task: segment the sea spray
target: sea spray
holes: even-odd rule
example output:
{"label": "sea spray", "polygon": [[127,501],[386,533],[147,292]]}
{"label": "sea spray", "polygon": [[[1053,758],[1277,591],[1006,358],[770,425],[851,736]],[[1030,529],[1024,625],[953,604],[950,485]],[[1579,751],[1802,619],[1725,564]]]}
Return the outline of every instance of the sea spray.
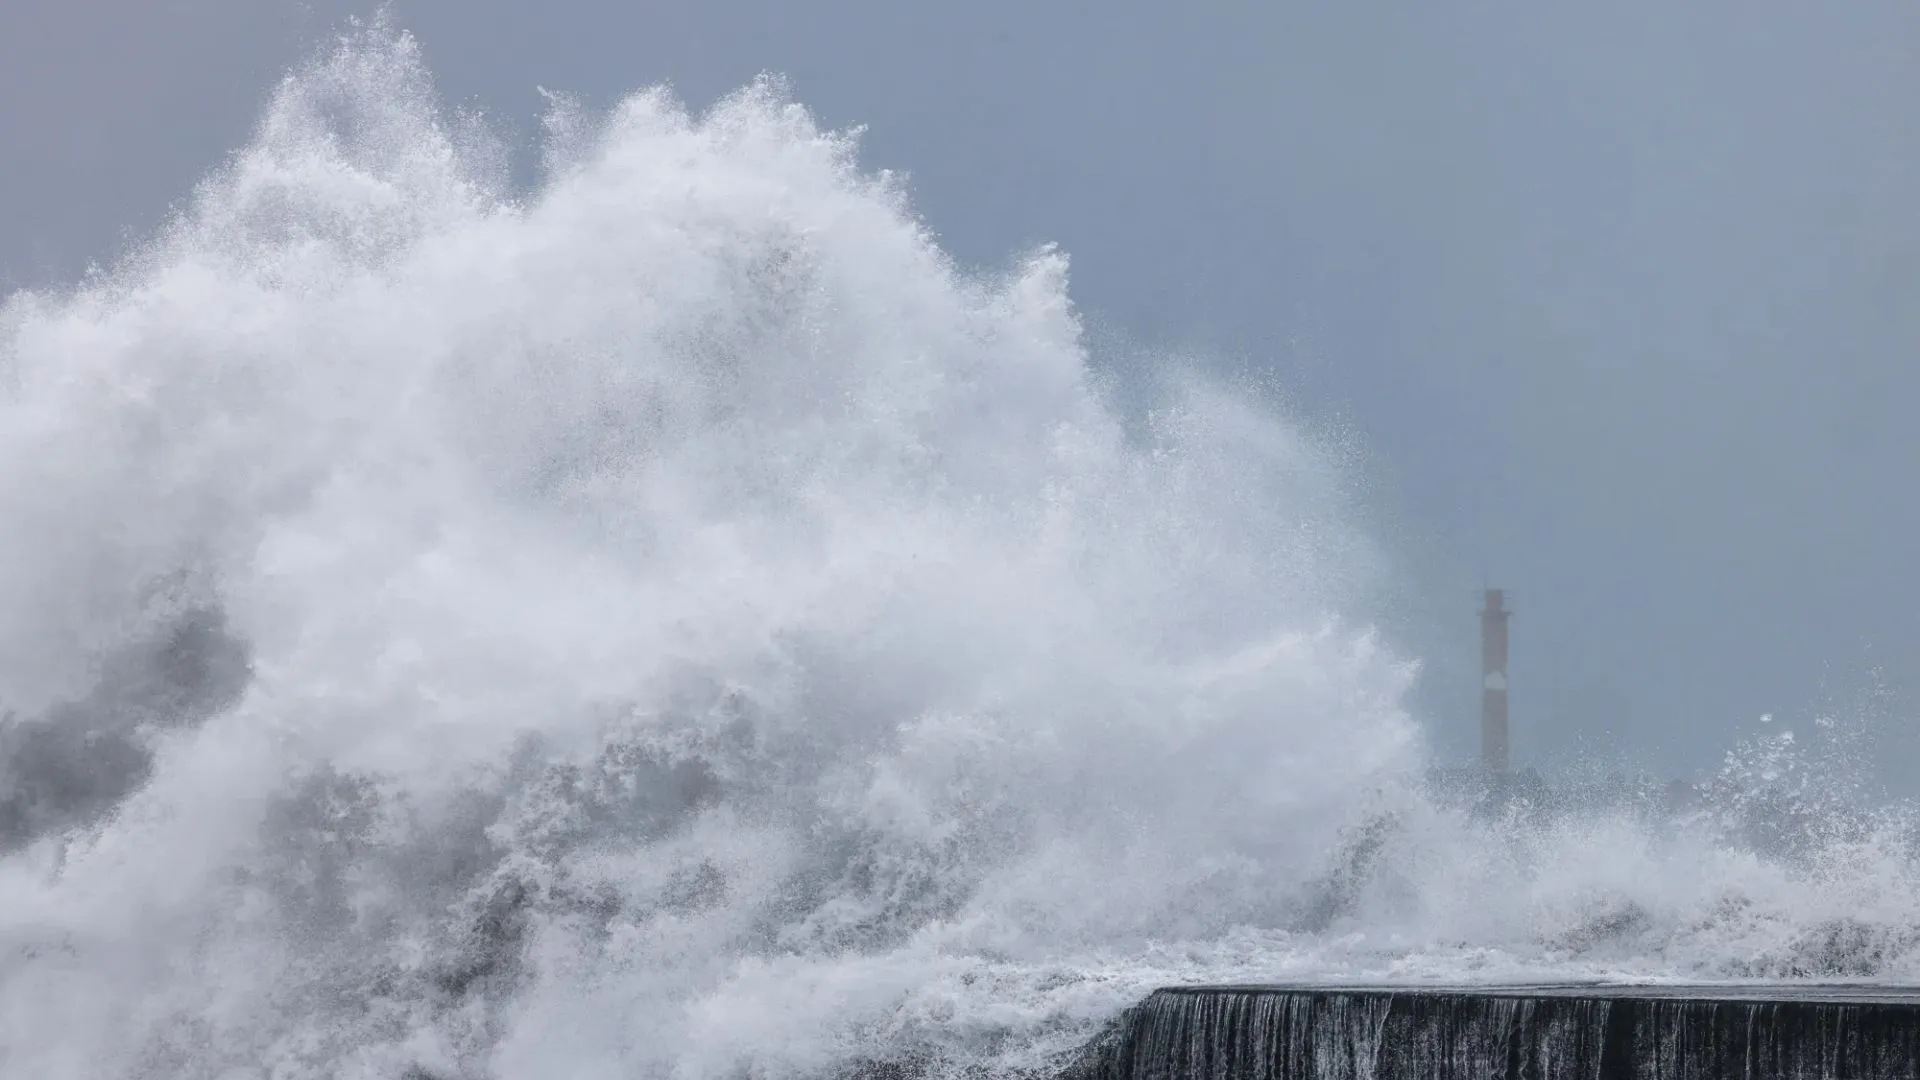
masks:
{"label": "sea spray", "polygon": [[1050,1068],[1153,986],[1342,974],[1728,973],[1760,954],[1789,975],[1830,963],[1824,940],[1879,976],[1913,972],[1914,864],[1902,848],[1858,830],[1827,861],[1771,859],[1709,826],[1658,827],[1630,814],[1481,825],[1424,797],[1420,730],[1401,703],[1416,669],[1367,626],[1379,553],[1351,526],[1350,477],[1321,442],[1234,389],[1172,374],[1151,406],[1125,415],[1104,391],[1067,294],[1065,256],[1043,248],[986,277],[945,259],[892,177],[862,172],[851,137],[823,131],[770,80],[692,116],[662,91],[639,93],[600,118],[561,103],[542,181],[510,189],[496,138],[442,114],[411,39],[377,23],[282,84],[251,141],[206,181],[168,227],[111,271],[0,306],[0,930],[0,1070],[39,1077],[826,1077],[903,1061],[938,1075]]}
{"label": "sea spray", "polygon": [[[78,764],[122,754],[121,782],[49,789],[22,814],[5,871],[0,1028],[7,1070],[38,1075],[659,1075],[816,1074],[899,1055],[961,1064],[1064,1047],[1145,982],[1102,974],[1080,958],[1283,921],[1315,854],[1347,820],[1355,790],[1413,767],[1418,736],[1397,701],[1411,670],[1341,614],[1370,555],[1342,521],[1343,482],[1311,441],[1224,390],[1190,386],[1131,432],[1095,386],[1057,254],[1043,249],[991,279],[963,275],[938,251],[890,178],[861,173],[850,138],[822,131],[770,81],[692,117],[661,91],[638,94],[598,121],[562,117],[548,177],[531,192],[502,189],[490,147],[442,120],[410,39],[377,25],[281,86],[253,141],[204,183],[174,223],[117,269],[61,293],[12,297],[0,341],[0,509],[10,556],[0,574],[9,723]],[[197,617],[207,626],[188,652],[228,660],[211,690],[189,662],[151,689],[195,704],[166,719],[118,706],[85,709],[118,657],[161,650]],[[52,785],[46,762],[21,751],[8,767]]]}

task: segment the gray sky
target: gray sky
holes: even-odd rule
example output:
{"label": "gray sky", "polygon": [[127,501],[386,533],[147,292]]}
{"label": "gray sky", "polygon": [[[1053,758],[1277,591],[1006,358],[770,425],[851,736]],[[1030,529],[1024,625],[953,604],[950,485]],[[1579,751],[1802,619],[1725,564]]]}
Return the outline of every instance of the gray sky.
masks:
{"label": "gray sky", "polygon": [[[687,0],[680,2],[409,0],[395,10],[419,36],[446,96],[530,127],[540,84],[601,102],[666,79],[696,106],[768,69],[783,72],[829,125],[867,124],[868,162],[909,172],[920,209],[960,259],[994,265],[1034,241],[1057,240],[1074,256],[1076,297],[1091,312],[1146,342],[1186,345],[1287,374],[1311,409],[1344,422],[1366,439],[1381,527],[1412,583],[1406,631],[1430,663],[1423,701],[1450,752],[1471,748],[1476,591],[1484,581],[1513,589],[1516,758],[1546,763],[1584,747],[1625,751],[1679,774],[1708,766],[1763,711],[1802,716],[1828,696],[1858,693],[1876,663],[1911,702],[1920,690],[1920,568],[1916,568],[1920,302],[1920,8],[1905,0],[1529,3],[1009,2]],[[0,283],[44,282],[111,253],[242,139],[272,79],[355,5],[333,0],[9,0],[0,18]],[[1920,765],[1920,728],[1890,728],[1885,760]]]}

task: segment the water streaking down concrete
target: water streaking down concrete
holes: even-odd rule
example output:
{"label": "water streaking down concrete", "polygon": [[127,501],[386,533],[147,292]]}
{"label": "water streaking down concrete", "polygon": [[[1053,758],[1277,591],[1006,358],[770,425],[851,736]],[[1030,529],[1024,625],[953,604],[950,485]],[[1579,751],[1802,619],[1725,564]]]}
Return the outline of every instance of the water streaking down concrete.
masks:
{"label": "water streaking down concrete", "polygon": [[1076,1080],[1534,1080],[1720,1080],[1814,1080],[1920,1078],[1920,988],[1851,984],[1412,986],[1320,985],[1176,987],[1156,992],[1117,1021],[1069,1071]]}

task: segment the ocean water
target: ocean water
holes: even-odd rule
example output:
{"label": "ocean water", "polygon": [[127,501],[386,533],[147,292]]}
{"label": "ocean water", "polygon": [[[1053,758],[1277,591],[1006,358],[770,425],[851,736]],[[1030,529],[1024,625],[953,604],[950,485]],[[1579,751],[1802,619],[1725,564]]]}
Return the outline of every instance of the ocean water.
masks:
{"label": "ocean water", "polygon": [[1570,815],[1476,818],[1426,795],[1424,728],[1405,703],[1418,665],[1371,628],[1373,588],[1390,557],[1353,524],[1357,477],[1344,454],[1254,395],[1169,365],[1150,387],[1116,388],[1081,333],[1062,252],[1013,253],[1000,274],[957,269],[895,183],[768,81],[693,116],[663,91],[640,91],[603,116],[555,100],[539,182],[511,184],[499,142],[441,107],[412,40],[378,23],[285,80],[240,149],[130,258],[64,288],[8,296],[0,310],[0,1023],[0,1073],[28,1077],[818,1078],[884,1062],[968,1076],[1042,1072],[1155,985],[1288,979],[1912,978],[1920,967],[1920,887],[1908,814],[1846,801],[1840,765],[1780,737],[1733,750],[1702,808],[1677,818],[1632,802]]}

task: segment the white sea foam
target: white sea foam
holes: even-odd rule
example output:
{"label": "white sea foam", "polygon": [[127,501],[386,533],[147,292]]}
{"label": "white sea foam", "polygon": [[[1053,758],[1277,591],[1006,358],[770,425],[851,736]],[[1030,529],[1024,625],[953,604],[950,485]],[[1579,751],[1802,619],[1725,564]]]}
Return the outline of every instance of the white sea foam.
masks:
{"label": "white sea foam", "polygon": [[1360,975],[1439,978],[1588,974],[1645,977],[1911,972],[1916,885],[1900,819],[1859,819],[1779,855],[1733,840],[1712,812],[1657,833],[1631,812],[1481,825],[1420,795],[1421,731],[1401,703],[1415,669],[1367,629],[1365,597],[1380,556],[1348,522],[1349,475],[1319,442],[1242,393],[1170,375],[1150,416],[1123,414],[1102,389],[1067,296],[1064,257],[1040,250],[991,280],[956,271],[886,177],[861,173],[851,138],[822,131],[773,84],[755,85],[695,118],[660,91],[636,94],[603,119],[557,109],[546,176],[532,192],[509,191],[487,139],[442,117],[411,41],[377,25],[281,85],[255,137],[136,258],[65,292],[10,297],[0,318],[0,670],[0,843],[0,1069],[19,1076],[839,1076],[863,1061],[916,1061],[936,1070],[1041,1066],[1154,984]]}

